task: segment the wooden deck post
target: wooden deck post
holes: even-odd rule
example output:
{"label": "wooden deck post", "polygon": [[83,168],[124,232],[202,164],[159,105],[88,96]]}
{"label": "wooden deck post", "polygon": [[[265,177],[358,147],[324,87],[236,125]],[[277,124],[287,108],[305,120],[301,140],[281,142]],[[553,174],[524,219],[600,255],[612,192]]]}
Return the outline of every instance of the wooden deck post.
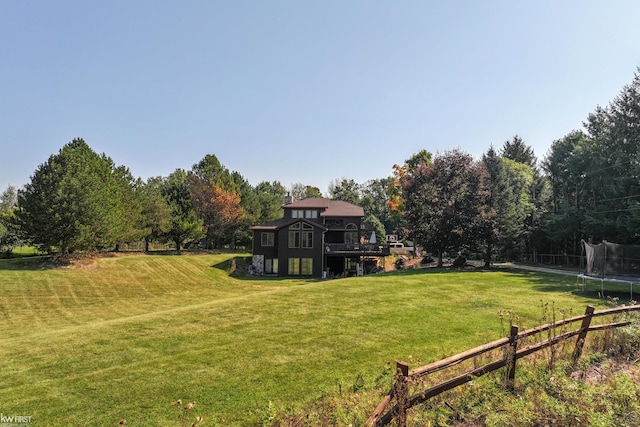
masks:
{"label": "wooden deck post", "polygon": [[580,332],[577,339],[572,358],[574,365],[578,361],[581,356],[583,348],[593,315],[596,307],[589,305],[586,309],[584,318],[581,325]]}
{"label": "wooden deck post", "polygon": [[397,419],[397,427],[406,427],[407,415],[408,391],[408,384],[409,366],[406,362],[396,361],[397,372],[396,391],[396,398],[398,410]]}
{"label": "wooden deck post", "polygon": [[507,358],[508,358],[506,368],[507,366],[507,388],[513,389],[515,385],[516,356],[517,350],[517,338],[519,330],[518,325],[512,325],[510,329],[509,344]]}

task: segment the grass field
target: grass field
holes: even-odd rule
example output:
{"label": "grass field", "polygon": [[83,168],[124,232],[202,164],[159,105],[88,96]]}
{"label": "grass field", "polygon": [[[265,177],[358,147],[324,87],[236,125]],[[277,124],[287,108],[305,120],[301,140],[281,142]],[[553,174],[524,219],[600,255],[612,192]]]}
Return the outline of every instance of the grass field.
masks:
{"label": "grass field", "polygon": [[498,314],[502,310],[514,310],[527,328],[540,324],[543,303],[552,303],[555,308],[581,315],[587,304],[601,305],[593,293],[579,294],[574,277],[503,271],[460,272],[411,270],[330,281],[231,277],[227,271],[231,255],[133,255],[102,258],[72,266],[54,268],[38,259],[0,260],[0,414],[30,416],[34,426],[115,426],[123,418],[132,426],[180,426],[176,410],[169,404],[177,399],[198,402],[193,414],[204,416],[207,425],[259,425],[270,403],[279,407],[297,407],[360,377],[371,383],[391,360],[402,359],[424,364],[504,336]]}

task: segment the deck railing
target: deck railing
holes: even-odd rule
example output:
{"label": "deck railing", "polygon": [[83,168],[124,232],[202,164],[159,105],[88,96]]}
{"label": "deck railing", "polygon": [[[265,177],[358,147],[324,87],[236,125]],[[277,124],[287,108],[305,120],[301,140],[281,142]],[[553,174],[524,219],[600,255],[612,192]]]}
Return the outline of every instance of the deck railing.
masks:
{"label": "deck railing", "polygon": [[390,255],[389,245],[373,244],[369,243],[365,244],[330,243],[329,243],[325,243],[325,254],[329,255],[333,253],[340,254],[349,253],[355,255],[371,255],[386,256]]}

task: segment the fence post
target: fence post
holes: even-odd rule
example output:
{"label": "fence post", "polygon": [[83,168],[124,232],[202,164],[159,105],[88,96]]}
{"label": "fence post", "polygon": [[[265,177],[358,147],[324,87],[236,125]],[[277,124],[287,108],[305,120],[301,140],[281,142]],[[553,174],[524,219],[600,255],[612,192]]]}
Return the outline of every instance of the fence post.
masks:
{"label": "fence post", "polygon": [[581,356],[582,351],[586,338],[587,334],[595,308],[594,306],[589,305],[586,309],[584,318],[581,325],[580,332],[577,339],[572,358],[574,365]]}
{"label": "fence post", "polygon": [[509,342],[509,347],[507,357],[507,388],[513,389],[515,385],[516,354],[517,352],[517,338],[519,329],[517,325],[511,325],[510,331]]}
{"label": "fence post", "polygon": [[406,362],[396,361],[397,373],[396,389],[395,391],[398,408],[397,427],[406,427],[408,392],[408,384],[409,366]]}

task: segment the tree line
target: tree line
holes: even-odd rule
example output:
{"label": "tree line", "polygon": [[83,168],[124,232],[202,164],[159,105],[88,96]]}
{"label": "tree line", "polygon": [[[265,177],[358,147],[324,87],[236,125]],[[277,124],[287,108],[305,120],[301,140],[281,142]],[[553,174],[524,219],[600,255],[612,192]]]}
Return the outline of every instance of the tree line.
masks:
{"label": "tree line", "polygon": [[[383,239],[388,233],[413,240],[442,260],[443,253],[462,250],[479,254],[487,265],[494,260],[523,260],[537,253],[581,255],[581,240],[606,240],[633,245],[640,240],[640,162],[640,76],[637,71],[634,77],[606,107],[599,107],[586,118],[582,128],[554,141],[542,161],[538,161],[532,149],[517,135],[497,149],[492,146],[478,159],[460,150],[450,150],[436,156],[424,149],[394,167],[390,176],[360,184],[346,177],[330,181],[327,197],[363,206],[365,213],[365,226]],[[0,196],[0,249],[7,255],[17,245],[30,244],[44,251],[65,253],[96,250],[117,250],[121,244],[137,242],[172,242],[178,250],[196,244],[204,248],[251,246],[251,225],[272,221],[282,216],[281,207],[288,192],[295,200],[323,196],[318,188],[298,183],[287,188],[277,181],[263,181],[253,187],[239,172],[230,171],[211,153],[187,170],[177,169],[167,177],[134,178],[127,167],[116,165],[107,155],[95,153],[83,139],[74,139],[37,168],[28,184],[19,189],[9,186]]]}

